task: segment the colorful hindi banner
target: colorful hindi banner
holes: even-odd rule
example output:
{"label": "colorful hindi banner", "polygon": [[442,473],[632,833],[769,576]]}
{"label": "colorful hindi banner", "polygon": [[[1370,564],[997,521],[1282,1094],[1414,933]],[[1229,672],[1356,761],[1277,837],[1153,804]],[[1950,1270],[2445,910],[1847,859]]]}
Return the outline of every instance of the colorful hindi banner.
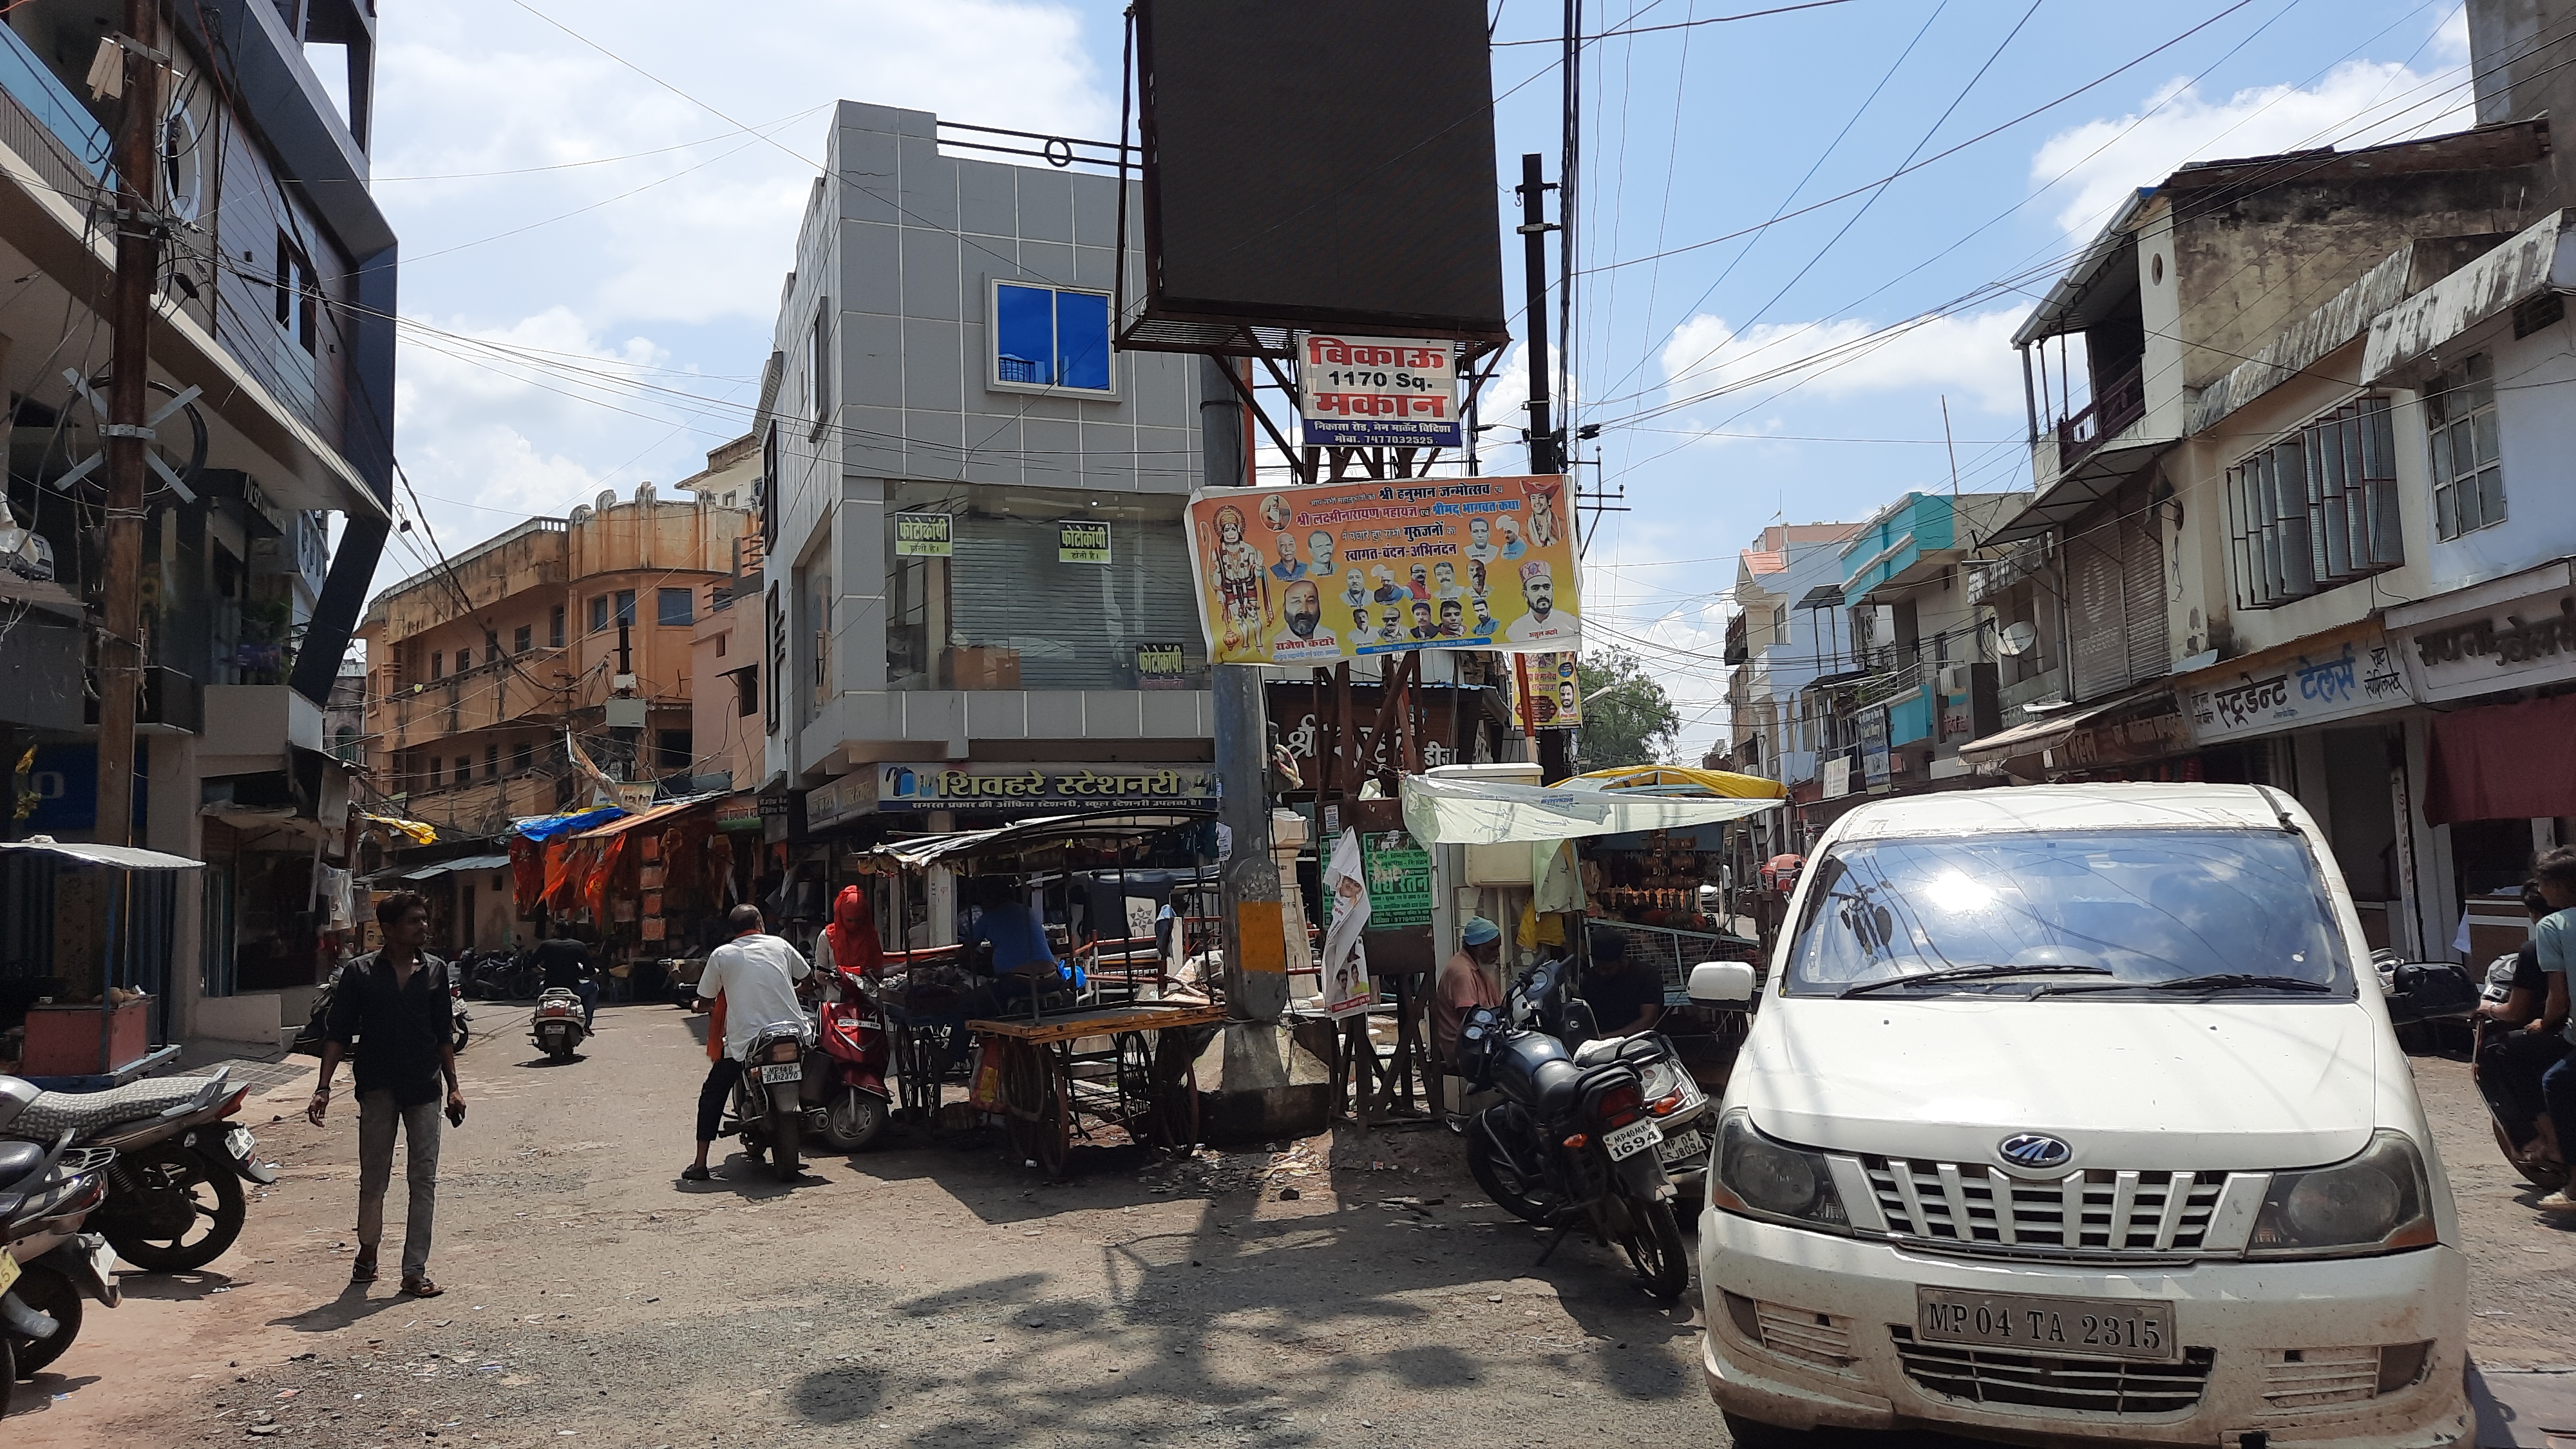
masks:
{"label": "colorful hindi banner", "polygon": [[1554,475],[1386,480],[1323,485],[1209,490],[1194,494],[1189,507],[1190,553],[1200,617],[1213,662],[1304,665],[1420,649],[1571,651],[1579,649],[1578,569],[1564,478]]}

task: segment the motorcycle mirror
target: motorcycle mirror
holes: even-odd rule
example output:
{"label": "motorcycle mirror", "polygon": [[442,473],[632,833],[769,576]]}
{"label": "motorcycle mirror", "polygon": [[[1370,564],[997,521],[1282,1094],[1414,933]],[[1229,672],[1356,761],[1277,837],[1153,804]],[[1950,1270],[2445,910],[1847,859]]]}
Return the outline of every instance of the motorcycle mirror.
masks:
{"label": "motorcycle mirror", "polygon": [[1688,995],[1695,1004],[1717,1006],[1747,1006],[1753,1000],[1755,977],[1754,968],[1746,962],[1702,962],[1693,967],[1688,978]]}

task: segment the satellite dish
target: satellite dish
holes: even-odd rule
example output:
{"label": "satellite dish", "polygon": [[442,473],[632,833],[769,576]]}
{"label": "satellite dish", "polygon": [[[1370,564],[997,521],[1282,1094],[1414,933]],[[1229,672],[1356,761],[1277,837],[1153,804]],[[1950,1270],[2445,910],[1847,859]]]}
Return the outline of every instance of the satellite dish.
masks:
{"label": "satellite dish", "polygon": [[2035,627],[2029,621],[2018,621],[2003,629],[1999,635],[1997,645],[1998,651],[2008,657],[2016,657],[2026,653],[2035,645],[2037,639]]}
{"label": "satellite dish", "polygon": [[617,502],[617,496],[613,490],[603,490],[596,498],[595,505],[598,510],[605,511],[614,507]]}

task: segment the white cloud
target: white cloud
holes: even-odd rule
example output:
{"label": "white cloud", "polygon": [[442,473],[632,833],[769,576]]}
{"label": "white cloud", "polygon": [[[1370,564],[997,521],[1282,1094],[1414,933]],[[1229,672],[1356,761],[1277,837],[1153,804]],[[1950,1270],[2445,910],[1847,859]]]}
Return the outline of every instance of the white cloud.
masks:
{"label": "white cloud", "polygon": [[[2473,123],[2466,72],[2455,63],[2418,69],[2408,63],[2352,61],[2336,67],[2310,88],[2284,84],[2243,89],[2222,100],[2208,100],[2184,80],[2170,83],[2151,95],[2139,111],[2119,117],[2093,120],[2051,136],[2033,157],[2032,182],[2045,189],[2062,189],[2067,198],[2054,217],[2059,227],[2080,238],[2100,229],[2131,189],[2154,185],[2187,162],[2260,156],[2324,146],[2350,149],[2415,135],[2462,129]],[[2447,25],[2426,46],[2454,60],[2465,60],[2466,37]]]}
{"label": "white cloud", "polygon": [[2025,310],[2013,308],[1924,319],[1877,338],[1878,326],[1856,318],[1760,324],[1738,331],[1723,318],[1701,313],[1678,328],[1661,352],[1667,402],[1681,408],[1722,389],[1720,396],[1696,405],[1699,412],[1739,407],[1793,384],[1804,394],[1830,399],[1909,389],[1942,391],[1990,412],[2011,413],[2022,409],[2021,381],[2009,340]]}

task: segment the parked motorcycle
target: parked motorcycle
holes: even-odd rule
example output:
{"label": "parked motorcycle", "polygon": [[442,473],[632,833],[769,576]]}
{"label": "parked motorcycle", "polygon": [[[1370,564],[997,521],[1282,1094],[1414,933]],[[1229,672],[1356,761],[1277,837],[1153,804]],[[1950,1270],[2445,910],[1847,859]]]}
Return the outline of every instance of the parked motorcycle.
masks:
{"label": "parked motorcycle", "polygon": [[0,1076],[0,1139],[47,1141],[68,1132],[77,1146],[113,1148],[117,1156],[106,1172],[109,1195],[92,1224],[126,1261],[148,1272],[183,1272],[202,1267],[225,1252],[238,1237],[246,1217],[245,1182],[273,1185],[278,1174],[255,1158],[255,1139],[245,1127],[225,1123],[238,1112],[248,1089],[231,1087],[227,1068],[203,1076],[152,1078],[96,1093],[45,1093],[22,1079]]}
{"label": "parked motorcycle", "polygon": [[543,990],[531,1016],[530,1040],[556,1062],[570,1061],[590,1031],[583,1022],[583,1007],[579,995],[566,987]]}
{"label": "parked motorcycle", "polygon": [[802,1169],[800,1149],[809,1113],[819,1119],[828,1117],[822,1107],[824,1075],[814,1027],[802,1019],[766,1024],[753,1037],[729,1102],[730,1117],[723,1129],[740,1137],[747,1156],[755,1165],[767,1157],[781,1181],[792,1181]]}
{"label": "parked motorcycle", "polygon": [[1662,1303],[1675,1302],[1689,1286],[1689,1258],[1673,1208],[1674,1188],[1653,1150],[1663,1139],[1663,1129],[1651,1115],[1639,1066],[1667,1048],[1648,1035],[1622,1040],[1612,1060],[1580,1066],[1562,1042],[1541,1031],[1512,1027],[1499,1009],[1481,1006],[1469,1014],[1459,1034],[1460,1071],[1475,1088],[1497,1092],[1503,1100],[1479,1113],[1466,1127],[1471,1171],[1499,1204],[1518,1198],[1560,1234],[1549,1250],[1575,1227],[1588,1223],[1601,1242],[1621,1247],[1649,1294]]}
{"label": "parked motorcycle", "polygon": [[14,1381],[44,1370],[73,1344],[82,1323],[84,1298],[113,1309],[122,1297],[112,1269],[116,1253],[102,1235],[80,1231],[86,1218],[103,1201],[113,1149],[73,1147],[68,1132],[48,1148],[22,1141],[0,1143],[0,1415],[5,1415]]}
{"label": "parked motorcycle", "polygon": [[[1560,1040],[1571,1052],[1574,1065],[1588,1068],[1616,1060],[1627,1062],[1640,1073],[1651,1116],[1664,1131],[1655,1153],[1681,1196],[1696,1197],[1704,1187],[1716,1105],[1697,1084],[1668,1037],[1654,1031],[1627,1038],[1598,1037],[1589,1004],[1571,993],[1567,961],[1543,962],[1524,974],[1507,995],[1508,1020],[1514,1026],[1541,1031]],[[1482,1183],[1500,1205],[1529,1221],[1545,1225],[1552,1217],[1555,1205],[1521,1195],[1498,1173],[1496,1183]],[[1639,1042],[1652,1043],[1652,1052],[1630,1044]]]}
{"label": "parked motorcycle", "polygon": [[[880,1011],[857,972],[839,969],[824,981],[820,1015],[818,1075],[822,1113],[816,1134],[835,1151],[855,1152],[869,1145],[882,1131],[890,1115],[891,1097],[885,1080],[891,1045]],[[813,1094],[800,1091],[800,1100],[812,1101]]]}
{"label": "parked motorcycle", "polygon": [[471,1030],[470,1020],[463,998],[463,987],[459,978],[451,976],[451,999],[453,1050],[463,1052],[470,1038]]}

